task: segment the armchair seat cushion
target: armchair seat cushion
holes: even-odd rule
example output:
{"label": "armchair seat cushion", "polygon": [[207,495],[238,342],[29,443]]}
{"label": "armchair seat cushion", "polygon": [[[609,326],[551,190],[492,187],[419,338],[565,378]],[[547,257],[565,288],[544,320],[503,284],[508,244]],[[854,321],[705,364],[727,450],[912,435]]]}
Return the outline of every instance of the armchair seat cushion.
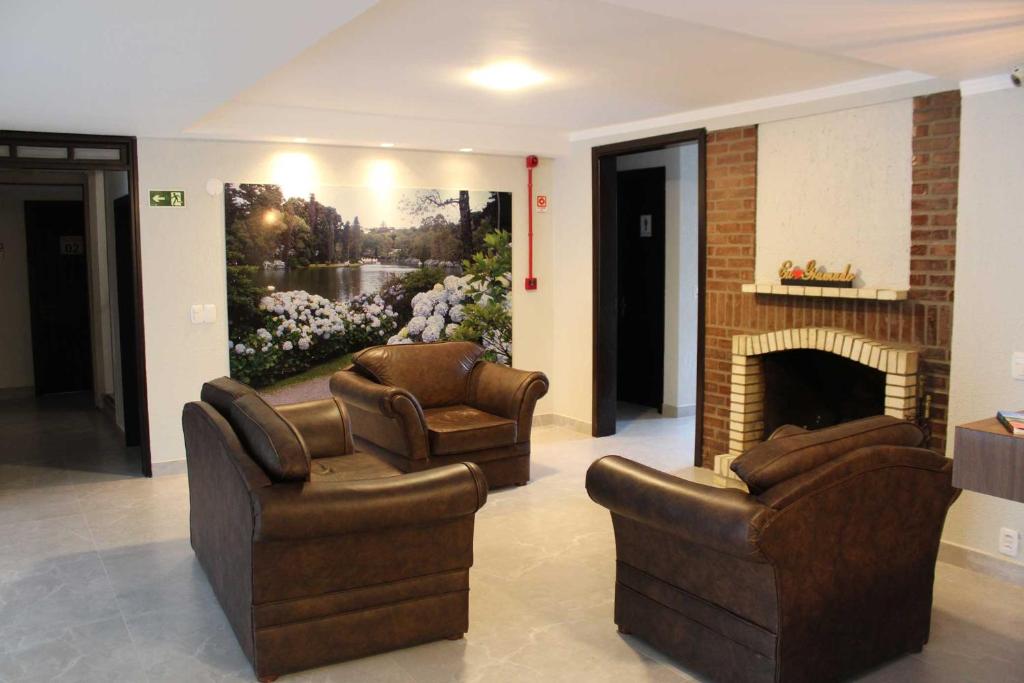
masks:
{"label": "armchair seat cushion", "polygon": [[319,458],[311,462],[310,478],[311,482],[344,482],[386,478],[402,475],[402,471],[369,453],[356,452],[351,454]]}
{"label": "armchair seat cushion", "polygon": [[433,455],[446,455],[514,445],[517,437],[517,426],[514,420],[504,418],[461,404],[424,410],[424,417],[427,425],[430,448]]}

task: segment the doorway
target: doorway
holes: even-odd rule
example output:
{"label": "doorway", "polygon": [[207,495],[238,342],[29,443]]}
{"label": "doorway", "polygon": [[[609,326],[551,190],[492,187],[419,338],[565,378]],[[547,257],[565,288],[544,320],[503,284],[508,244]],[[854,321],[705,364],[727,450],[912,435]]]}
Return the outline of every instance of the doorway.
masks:
{"label": "doorway", "polygon": [[[593,241],[593,323],[594,327],[592,432],[595,437],[615,434],[620,398],[657,408],[668,416],[694,415],[694,464],[700,465],[701,426],[703,415],[705,247],[706,243],[705,195],[705,130],[701,129],[596,147],[592,151]],[[686,165],[685,178],[671,168],[676,156]],[[660,234],[655,222],[661,218]],[[656,310],[660,300],[662,315]]]}
{"label": "doorway", "polygon": [[85,210],[83,201],[32,200],[24,202],[24,218],[29,292],[34,384],[35,395],[92,391],[93,377],[89,298],[89,279],[86,248]]}
{"label": "doorway", "polygon": [[617,400],[662,411],[664,393],[665,253],[665,167],[618,171],[617,186],[618,265],[617,272],[618,308],[616,372],[617,376]]}
{"label": "doorway", "polygon": [[39,458],[58,457],[62,442],[49,438],[71,434],[65,427],[73,422],[94,435],[86,443],[99,444],[90,458],[89,449],[75,448],[60,456],[68,467],[151,476],[141,288],[136,147],[135,138],[0,131],[0,260],[6,261],[0,280],[8,280],[15,307],[22,311],[18,322],[0,334],[0,345],[8,362],[0,363],[0,411],[3,422],[20,427],[25,459],[44,436],[54,442],[39,452]]}

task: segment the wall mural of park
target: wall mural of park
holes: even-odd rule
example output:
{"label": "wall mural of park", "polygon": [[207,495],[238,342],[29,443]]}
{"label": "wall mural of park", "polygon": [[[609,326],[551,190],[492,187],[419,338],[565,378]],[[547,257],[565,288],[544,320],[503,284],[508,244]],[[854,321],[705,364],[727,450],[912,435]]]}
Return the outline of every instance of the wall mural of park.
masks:
{"label": "wall mural of park", "polygon": [[321,187],[309,195],[286,197],[280,186],[271,184],[225,184],[226,255],[231,376],[270,394],[285,392],[294,400],[326,395],[329,375],[348,364],[352,353],[372,345],[469,339],[484,346],[490,359],[511,364],[511,193],[504,192],[425,189],[379,189],[348,187]]}

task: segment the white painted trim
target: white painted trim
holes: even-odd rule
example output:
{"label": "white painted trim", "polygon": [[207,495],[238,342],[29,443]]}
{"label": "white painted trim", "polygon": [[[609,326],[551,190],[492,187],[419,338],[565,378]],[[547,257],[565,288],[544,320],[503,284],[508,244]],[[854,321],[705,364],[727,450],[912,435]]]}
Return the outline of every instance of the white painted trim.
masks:
{"label": "white painted trim", "polygon": [[170,476],[178,475],[187,473],[187,467],[185,458],[179,460],[175,460],[152,463],[152,471],[153,477]]}
{"label": "white painted trim", "polygon": [[696,411],[696,407],[695,404],[683,405],[675,406],[677,405],[662,404],[662,415],[671,418],[694,416]]}
{"label": "white painted trim", "polygon": [[937,560],[963,568],[979,572],[1018,585],[1024,586],[1024,564],[1006,560],[971,548],[945,541],[941,541]]}
{"label": "white painted trim", "polygon": [[535,415],[533,419],[533,427],[539,427],[556,426],[572,430],[590,436],[592,432],[592,427],[590,422],[585,421],[558,414],[548,413],[547,414]]}
{"label": "white painted trim", "polygon": [[0,401],[32,398],[36,395],[34,386],[23,386],[21,387],[8,387],[0,388]]}
{"label": "white painted trim", "polygon": [[[581,141],[649,130],[656,128],[685,126],[691,124],[775,109],[820,103],[828,100],[842,100],[881,91],[890,91],[880,100],[871,100],[862,104],[874,104],[949,89],[955,84],[921,73],[910,71],[899,71],[877,76],[855,80],[807,90],[760,98],[651,118],[570,132],[569,137],[570,142]],[[839,101],[836,108],[850,108],[857,105]],[[787,118],[794,118],[804,114],[796,113],[787,114]],[[821,113],[820,108],[806,113]]]}
{"label": "white painted trim", "polygon": [[1008,73],[1004,73],[973,79],[961,81],[959,85],[962,96],[969,96],[1007,89],[1011,89],[1015,87],[1013,81]]}

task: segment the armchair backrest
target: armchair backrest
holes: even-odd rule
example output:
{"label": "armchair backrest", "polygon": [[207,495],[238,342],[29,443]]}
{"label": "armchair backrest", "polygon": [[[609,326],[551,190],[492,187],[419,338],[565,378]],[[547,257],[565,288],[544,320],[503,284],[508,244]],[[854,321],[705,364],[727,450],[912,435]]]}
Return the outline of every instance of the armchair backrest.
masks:
{"label": "armchair backrest", "polygon": [[[916,447],[885,445],[873,445],[852,450],[812,469],[781,482],[757,496],[757,500],[768,507],[777,510],[784,509],[804,497],[830,487],[853,482],[859,478],[866,480],[868,475],[899,468],[927,473],[936,473],[951,483],[952,461],[933,451]],[[949,504],[960,494],[949,484]]]}
{"label": "armchair backrest", "polygon": [[201,390],[201,400],[210,405],[225,418],[229,419],[231,407],[235,400],[245,395],[252,394],[257,394],[256,390],[245,384],[226,376],[205,382]]}
{"label": "armchair backrest", "polygon": [[469,342],[454,341],[448,342],[404,344],[372,347],[355,354],[353,364],[357,371],[381,384],[404,389],[415,397],[423,408],[428,408],[452,405],[466,402],[472,369],[485,351],[479,345]]}
{"label": "armchair backrest", "polygon": [[852,421],[819,430],[800,433],[774,438],[759,444],[737,457],[730,467],[748,487],[752,494],[759,494],[786,480],[809,471],[854,449],[872,445],[921,446],[925,438],[921,429],[912,423],[892,417],[881,415]]}

